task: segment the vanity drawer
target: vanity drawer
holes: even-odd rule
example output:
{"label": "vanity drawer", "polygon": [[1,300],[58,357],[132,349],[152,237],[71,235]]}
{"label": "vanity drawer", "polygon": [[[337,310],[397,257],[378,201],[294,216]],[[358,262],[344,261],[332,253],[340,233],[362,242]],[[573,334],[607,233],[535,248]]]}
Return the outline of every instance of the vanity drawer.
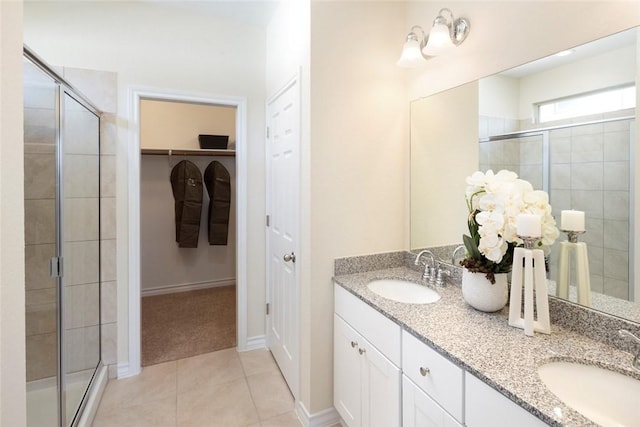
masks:
{"label": "vanity drawer", "polygon": [[401,360],[401,327],[340,286],[335,283],[334,287],[335,313],[341,317],[382,353],[386,357],[397,366],[400,366]]}
{"label": "vanity drawer", "polygon": [[480,380],[472,374],[466,373],[466,387],[465,391],[466,399],[466,425],[469,427],[483,427],[487,426],[498,427],[509,427],[513,426],[524,427],[542,427],[547,426],[547,424]]}
{"label": "vanity drawer", "polygon": [[422,390],[454,417],[458,422],[463,423],[463,391],[464,371],[431,348],[404,330],[402,336],[402,371],[408,377]]}

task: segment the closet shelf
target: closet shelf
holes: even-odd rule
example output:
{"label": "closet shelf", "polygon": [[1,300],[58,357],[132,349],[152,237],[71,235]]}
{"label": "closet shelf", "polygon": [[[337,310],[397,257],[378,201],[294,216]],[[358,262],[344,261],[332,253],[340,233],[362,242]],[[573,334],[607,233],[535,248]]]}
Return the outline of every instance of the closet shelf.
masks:
{"label": "closet shelf", "polygon": [[235,150],[221,149],[176,149],[154,148],[141,148],[141,155],[169,155],[192,156],[230,156],[235,157]]}

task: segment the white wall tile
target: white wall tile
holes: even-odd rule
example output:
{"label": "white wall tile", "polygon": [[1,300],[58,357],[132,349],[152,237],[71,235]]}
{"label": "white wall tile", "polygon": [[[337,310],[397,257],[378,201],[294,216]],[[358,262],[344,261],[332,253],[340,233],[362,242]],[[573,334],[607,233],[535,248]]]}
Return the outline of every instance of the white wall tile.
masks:
{"label": "white wall tile", "polygon": [[65,286],[64,291],[64,302],[65,328],[80,328],[98,325],[99,321],[99,283],[92,283],[83,285]]}
{"label": "white wall tile", "polygon": [[64,256],[64,271],[63,282],[65,286],[93,283],[98,282],[99,276],[99,241],[87,241],[85,242],[66,242]]}
{"label": "white wall tile", "polygon": [[25,245],[25,285],[27,290],[32,290],[48,288],[53,288],[55,285],[55,281],[50,274],[50,259],[55,256],[55,244],[44,244],[42,245]]}
{"label": "white wall tile", "polygon": [[604,190],[615,190],[628,191],[630,186],[630,180],[629,161],[624,161],[620,162],[604,162]]}
{"label": "white wall tile", "polygon": [[37,200],[25,200],[25,241],[26,245],[33,244],[55,243],[55,226],[56,222],[55,213],[55,200],[51,199],[41,199]]}
{"label": "white wall tile", "polygon": [[101,236],[102,239],[116,239],[116,201],[115,197],[104,197],[100,199],[101,218],[100,216]]}
{"label": "white wall tile", "polygon": [[629,161],[630,157],[630,135],[628,131],[621,131],[619,132],[608,132],[604,134],[604,161]]}
{"label": "white wall tile", "polygon": [[67,198],[64,202],[64,237],[65,241],[77,241],[98,240],[100,223],[99,218],[99,198]]}
{"label": "white wall tile", "polygon": [[574,190],[602,190],[604,187],[604,179],[603,166],[602,162],[596,162],[592,163],[581,163],[579,164],[571,163],[571,188]]}
{"label": "white wall tile", "polygon": [[585,211],[585,215],[588,217],[599,218],[603,218],[604,210],[604,205],[603,196],[601,191],[587,190],[576,190],[571,192],[571,203],[572,209]]}
{"label": "white wall tile", "polygon": [[572,137],[571,148],[571,159],[572,163],[596,162],[603,161],[603,147],[604,143],[603,134],[586,134]]}
{"label": "white wall tile", "polygon": [[571,168],[570,164],[551,164],[550,169],[550,189],[560,189],[567,190],[571,189]]}
{"label": "white wall tile", "polygon": [[628,221],[610,220],[605,218],[604,223],[604,231],[603,235],[604,247],[610,249],[615,249],[623,251],[629,251],[629,225]]}
{"label": "white wall tile", "polygon": [[629,192],[625,191],[608,191],[604,193],[604,218],[616,220],[629,220]]}

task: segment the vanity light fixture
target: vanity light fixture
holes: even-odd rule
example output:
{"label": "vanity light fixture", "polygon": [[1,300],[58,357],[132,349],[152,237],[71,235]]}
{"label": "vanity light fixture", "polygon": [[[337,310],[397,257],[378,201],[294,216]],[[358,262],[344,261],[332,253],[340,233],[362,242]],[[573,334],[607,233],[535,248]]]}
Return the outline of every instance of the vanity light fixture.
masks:
{"label": "vanity light fixture", "polygon": [[413,68],[423,65],[425,59],[429,56],[436,56],[460,45],[466,38],[469,32],[470,27],[468,19],[462,18],[455,19],[453,13],[448,8],[444,8],[439,11],[438,16],[434,19],[432,27],[427,37],[422,27],[416,25],[411,28],[404,45],[400,59],[397,61],[397,65],[402,67]]}

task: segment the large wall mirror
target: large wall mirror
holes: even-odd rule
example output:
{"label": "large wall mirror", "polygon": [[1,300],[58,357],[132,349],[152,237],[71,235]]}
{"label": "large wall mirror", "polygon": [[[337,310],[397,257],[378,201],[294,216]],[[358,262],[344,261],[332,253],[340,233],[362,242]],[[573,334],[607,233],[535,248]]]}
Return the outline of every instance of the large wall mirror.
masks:
{"label": "large wall mirror", "polygon": [[[537,188],[547,191],[558,223],[561,209],[585,210],[587,231],[580,239],[588,244],[592,307],[640,323],[640,269],[634,269],[640,257],[635,220],[640,209],[640,177],[634,165],[640,156],[636,131],[638,111],[635,101],[637,94],[639,30],[634,28],[569,50],[411,103],[411,250],[460,244],[462,234],[466,233],[465,178],[477,170],[513,170]],[[554,282],[558,252],[557,243],[567,237],[562,234],[549,256],[550,293],[555,293]],[[570,291],[569,300],[577,301],[574,288]]]}

